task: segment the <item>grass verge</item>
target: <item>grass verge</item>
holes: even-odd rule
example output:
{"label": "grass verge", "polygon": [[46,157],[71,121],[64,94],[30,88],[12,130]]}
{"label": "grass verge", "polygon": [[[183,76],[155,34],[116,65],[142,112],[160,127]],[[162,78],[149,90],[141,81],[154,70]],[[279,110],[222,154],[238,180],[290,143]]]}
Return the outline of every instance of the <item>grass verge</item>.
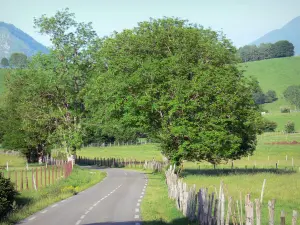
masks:
{"label": "grass verge", "polygon": [[83,169],[77,166],[75,166],[72,173],[68,178],[57,183],[53,185],[43,188],[38,191],[24,191],[17,196],[16,203],[16,209],[5,219],[0,222],[0,225],[7,225],[14,224],[19,221],[26,218],[36,212],[54,203],[67,198],[77,193],[94,185],[102,180],[106,176],[105,173],[101,172],[97,170]]}
{"label": "grass verge", "polygon": [[188,225],[189,223],[187,219],[183,216],[181,212],[176,209],[175,202],[168,198],[168,193],[167,186],[165,182],[165,178],[163,174],[159,173],[146,172],[148,179],[148,185],[146,191],[146,193],[141,205],[141,214],[143,222],[143,225],[163,225],[167,224],[178,225]]}

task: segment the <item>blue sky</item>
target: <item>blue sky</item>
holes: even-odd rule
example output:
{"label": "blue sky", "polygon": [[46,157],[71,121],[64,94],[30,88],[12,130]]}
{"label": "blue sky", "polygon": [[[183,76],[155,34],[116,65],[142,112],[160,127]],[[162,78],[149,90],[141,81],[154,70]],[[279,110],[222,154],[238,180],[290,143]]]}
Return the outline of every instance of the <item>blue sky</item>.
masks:
{"label": "blue sky", "polygon": [[210,0],[206,1],[202,0],[136,0],[0,0],[0,20],[14,25],[30,35],[38,41],[46,45],[50,45],[49,38],[39,35],[33,27],[33,18],[38,17],[42,14],[53,15],[58,10],[67,7],[76,14],[77,20],[81,22],[92,22],[94,28],[97,32],[99,36],[110,35],[114,30],[119,31],[125,28],[131,28],[137,25],[138,22],[150,19],[150,17],[155,18],[166,16],[172,16],[187,19],[191,22],[200,24],[206,27],[210,27],[215,30],[222,30],[233,42],[238,47],[249,43],[268,32],[274,29],[280,28],[295,17],[300,16],[300,0]]}

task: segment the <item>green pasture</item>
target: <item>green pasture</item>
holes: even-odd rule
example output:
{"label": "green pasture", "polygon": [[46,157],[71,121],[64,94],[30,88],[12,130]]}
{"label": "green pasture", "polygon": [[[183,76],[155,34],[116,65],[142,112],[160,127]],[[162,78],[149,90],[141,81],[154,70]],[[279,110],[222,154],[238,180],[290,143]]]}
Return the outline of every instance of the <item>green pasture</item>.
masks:
{"label": "green pasture", "polygon": [[101,147],[87,147],[77,152],[77,155],[80,156],[91,158],[99,157],[100,158],[115,158],[143,160],[151,160],[153,159],[161,161],[162,159],[162,155],[157,145],[153,144],[145,144],[141,145],[127,145],[123,146]]}

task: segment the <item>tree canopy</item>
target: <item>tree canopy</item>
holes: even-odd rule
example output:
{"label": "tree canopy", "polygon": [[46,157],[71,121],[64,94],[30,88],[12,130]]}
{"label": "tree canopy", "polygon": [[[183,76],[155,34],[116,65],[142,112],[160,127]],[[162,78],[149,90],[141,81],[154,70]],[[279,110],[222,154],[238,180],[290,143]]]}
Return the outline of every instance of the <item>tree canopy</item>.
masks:
{"label": "tree canopy", "polygon": [[9,62],[7,58],[5,58],[5,57],[1,59],[1,66],[4,67],[8,67],[9,66]]}
{"label": "tree canopy", "polygon": [[28,159],[36,160],[36,158],[44,155],[55,145],[62,148],[68,154],[74,152],[81,147],[83,133],[81,122],[85,111],[83,101],[80,95],[81,90],[85,85],[89,77],[89,73],[93,66],[90,49],[97,37],[90,24],[78,23],[74,20],[74,15],[67,10],[57,12],[53,17],[44,16],[35,20],[35,25],[41,33],[49,35],[54,46],[48,55],[38,55],[34,56],[25,69],[18,69],[13,71],[7,82],[7,91],[3,101],[4,129],[3,143],[6,147],[21,149]]}
{"label": "tree canopy", "polygon": [[223,34],[202,27],[198,25],[190,25],[188,21],[171,18],[162,18],[139,23],[136,28],[119,33],[115,32],[112,36],[104,40],[101,48],[96,54],[96,72],[92,81],[86,89],[86,108],[91,111],[96,122],[104,127],[111,127],[107,132],[111,135],[116,135],[120,130],[135,129],[139,132],[143,132],[159,141],[163,152],[169,159],[179,163],[182,159],[203,161],[204,160],[214,163],[242,157],[252,153],[255,149],[257,128],[256,124],[260,117],[252,97],[252,90],[237,67],[236,50]]}
{"label": "tree canopy", "polygon": [[291,85],[293,86],[289,86],[283,93],[283,94],[285,98],[290,104],[294,105],[298,110],[300,107],[300,85]]}
{"label": "tree canopy", "polygon": [[28,61],[27,60],[27,56],[25,54],[21,53],[14,53],[10,56],[9,61],[9,65],[12,67],[19,68],[23,68],[27,65]]}
{"label": "tree canopy", "polygon": [[254,45],[247,45],[240,48],[239,47],[238,53],[243,62],[254,61],[262,60],[266,59],[277,58],[294,56],[294,45],[288,41],[284,40],[277,42],[273,44],[269,43],[263,43],[258,46]]}

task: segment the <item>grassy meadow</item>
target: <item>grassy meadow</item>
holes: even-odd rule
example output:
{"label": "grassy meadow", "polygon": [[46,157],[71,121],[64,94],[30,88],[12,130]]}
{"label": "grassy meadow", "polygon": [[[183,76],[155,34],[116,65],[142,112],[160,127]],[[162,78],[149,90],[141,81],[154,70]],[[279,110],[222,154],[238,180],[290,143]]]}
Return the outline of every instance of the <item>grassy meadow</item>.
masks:
{"label": "grassy meadow", "polygon": [[281,58],[265,60],[245,63],[241,66],[245,71],[245,76],[252,76],[257,78],[264,92],[265,92],[271,89],[276,91],[278,100],[274,102],[269,104],[265,104],[265,108],[272,112],[279,112],[281,106],[288,106],[289,104],[284,100],[283,93],[286,88],[291,85],[300,85],[300,57],[288,57],[286,58]]}
{"label": "grassy meadow", "polygon": [[2,168],[6,168],[7,161],[9,166],[10,167],[15,168],[19,167],[21,168],[25,168],[26,164],[26,160],[23,156],[19,156],[15,155],[7,154],[2,150],[0,150],[0,171]]}
{"label": "grassy meadow", "polygon": [[154,144],[145,144],[141,145],[127,145],[123,146],[101,147],[88,147],[84,148],[77,153],[78,156],[82,156],[90,158],[98,157],[105,158],[115,158],[143,160],[151,160],[153,159],[161,161],[162,159],[162,155],[158,148],[158,146]]}

